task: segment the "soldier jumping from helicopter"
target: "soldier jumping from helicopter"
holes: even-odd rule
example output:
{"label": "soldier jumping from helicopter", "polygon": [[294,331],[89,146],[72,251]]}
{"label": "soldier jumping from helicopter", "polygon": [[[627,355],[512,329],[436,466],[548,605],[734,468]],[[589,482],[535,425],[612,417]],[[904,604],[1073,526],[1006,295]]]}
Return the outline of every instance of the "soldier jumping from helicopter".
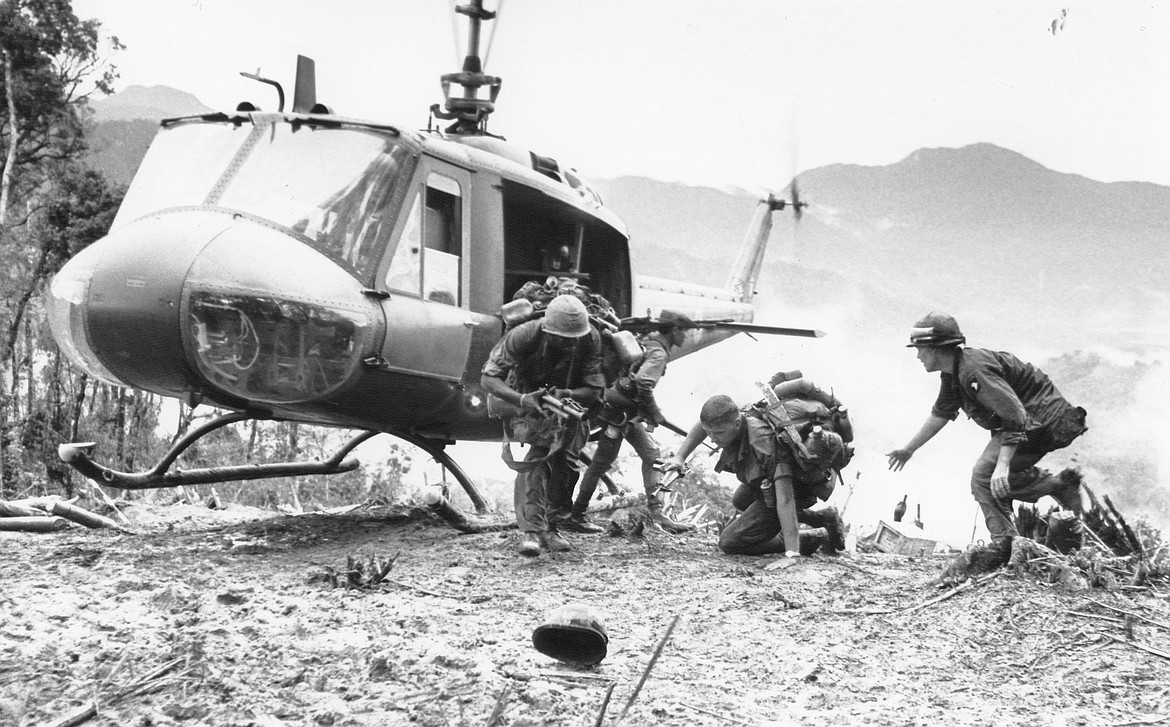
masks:
{"label": "soldier jumping from helicopter", "polygon": [[1079,471],[1069,468],[1056,475],[1035,466],[1045,454],[1067,446],[1085,431],[1086,411],[1067,402],[1045,373],[1009,353],[962,347],[966,340],[953,316],[932,311],[913,326],[908,347],[913,347],[927,372],[941,372],[941,388],[930,415],[907,445],[887,453],[890,470],[900,471],[918,449],[931,439],[962,410],[980,426],[990,431],[992,437],[974,466],[970,482],[972,494],[982,510],[992,542],[987,549],[988,558],[979,561],[992,568],[1008,562],[1012,540],[1018,533],[1012,519],[1012,499],[1033,502],[1048,494],[1074,513],[1084,510],[1086,494]]}
{"label": "soldier jumping from helicopter", "polygon": [[661,474],[655,467],[661,453],[651,434],[655,427],[667,422],[654,396],[654,388],[664,374],[672,350],[681,347],[685,341],[687,329],[695,324],[684,314],[667,310],[660,313],[658,329],[640,338],[644,356],[605,390],[601,409],[593,421],[603,427],[593,458],[583,476],[571,513],[561,523],[561,527],[580,532],[600,532],[604,529],[590,522],[585,514],[600,479],[615,463],[624,439],[630,443],[641,460],[641,474],[651,519],[668,532],[677,534],[693,530],[692,526],[674,521],[663,512],[663,502],[658,493]]}
{"label": "soldier jumping from helicopter", "polygon": [[[522,323],[507,331],[493,349],[482,370],[481,385],[489,395],[489,410],[505,421],[504,459],[517,473],[514,488],[514,504],[517,523],[522,533],[519,553],[526,556],[538,556],[542,547],[556,553],[572,549],[559,532],[549,513],[549,503],[571,501],[575,472],[572,460],[580,451],[589,432],[585,417],[559,416],[544,404],[548,395],[564,403],[573,402],[586,408],[596,402],[606,383],[601,372],[601,337],[591,324],[585,304],[574,295],[560,295],[550,300],[543,317]],[[523,462],[512,461],[508,442],[512,437],[529,447]]]}

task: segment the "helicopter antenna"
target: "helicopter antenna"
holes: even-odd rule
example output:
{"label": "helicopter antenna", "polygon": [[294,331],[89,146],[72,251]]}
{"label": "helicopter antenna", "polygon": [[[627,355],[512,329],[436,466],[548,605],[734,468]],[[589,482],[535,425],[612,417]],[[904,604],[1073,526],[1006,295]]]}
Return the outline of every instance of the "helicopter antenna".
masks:
{"label": "helicopter antenna", "polygon": [[258,68],[256,73],[251,73],[240,71],[240,75],[253,80],[273,86],[276,90],[278,95],[278,112],[283,112],[285,101],[285,97],[283,89],[277,81],[260,76]]}
{"label": "helicopter antenna", "polygon": [[[483,73],[483,66],[479,54],[481,21],[495,19],[497,13],[483,9],[483,0],[472,0],[469,4],[455,6],[455,12],[469,17],[467,52],[460,72],[442,75],[440,79],[445,99],[442,111],[438,103],[431,106],[431,112],[436,118],[455,121],[447,129],[447,133],[466,134],[485,134],[487,117],[494,111],[494,103],[503,80]],[[462,95],[451,95],[452,84],[462,86]],[[488,99],[478,98],[479,90],[486,86],[489,92]]]}

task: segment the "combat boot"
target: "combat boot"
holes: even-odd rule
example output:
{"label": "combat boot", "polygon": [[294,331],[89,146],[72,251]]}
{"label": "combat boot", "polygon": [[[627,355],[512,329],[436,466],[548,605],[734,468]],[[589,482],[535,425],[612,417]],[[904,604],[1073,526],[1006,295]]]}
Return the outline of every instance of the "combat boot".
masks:
{"label": "combat boot", "polygon": [[1087,488],[1083,483],[1083,477],[1078,468],[1065,468],[1055,478],[1057,482],[1051,496],[1058,501],[1062,507],[1075,513],[1080,514],[1092,509],[1092,497]]}
{"label": "combat boot", "polygon": [[694,529],[692,525],[678,522],[673,520],[663,512],[663,508],[661,500],[655,495],[650,495],[646,498],[651,521],[658,525],[667,532],[673,534],[679,534],[688,532]]}
{"label": "combat boot", "polygon": [[541,544],[551,552],[565,552],[570,551],[572,547],[569,542],[554,529],[550,530],[541,534],[540,539]]}
{"label": "combat boot", "polygon": [[833,554],[845,550],[846,546],[845,539],[846,527],[836,507],[827,507],[820,511],[822,519],[821,526],[825,528],[828,536],[826,543],[822,547],[822,552]]}
{"label": "combat boot", "polygon": [[594,523],[589,520],[585,513],[574,511],[564,518],[559,520],[557,524],[559,528],[569,531],[587,534],[595,534],[604,532],[605,528]]}
{"label": "combat boot", "polygon": [[536,533],[526,532],[522,534],[520,543],[518,549],[518,553],[527,557],[535,557],[539,555],[541,551],[541,543]]}

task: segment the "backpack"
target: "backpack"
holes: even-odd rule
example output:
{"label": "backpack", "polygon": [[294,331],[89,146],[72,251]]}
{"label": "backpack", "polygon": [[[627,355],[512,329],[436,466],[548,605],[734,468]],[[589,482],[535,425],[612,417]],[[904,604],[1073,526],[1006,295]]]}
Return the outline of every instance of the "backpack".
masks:
{"label": "backpack", "polygon": [[527,300],[533,304],[534,315],[542,315],[549,302],[558,296],[567,294],[575,296],[584,303],[591,317],[616,324],[621,323],[608,300],[602,296],[593,292],[586,286],[582,285],[572,278],[549,275],[543,282],[534,280],[526,282],[513,296],[513,300]]}
{"label": "backpack", "polygon": [[799,470],[797,480],[803,484],[814,485],[829,481],[851,462],[854,450],[842,435],[848,415],[836,412],[820,401],[796,396],[778,399],[770,387],[760,386],[765,392],[765,399],[753,405],[758,417],[768,424],[777,438],[793,455]]}

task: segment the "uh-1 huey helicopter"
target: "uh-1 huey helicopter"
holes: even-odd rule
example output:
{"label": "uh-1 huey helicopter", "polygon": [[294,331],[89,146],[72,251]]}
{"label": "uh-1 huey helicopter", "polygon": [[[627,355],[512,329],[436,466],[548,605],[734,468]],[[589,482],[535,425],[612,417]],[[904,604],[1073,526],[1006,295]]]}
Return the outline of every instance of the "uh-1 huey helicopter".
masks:
{"label": "uh-1 huey helicopter", "polygon": [[[163,120],[107,235],[75,255],[51,282],[48,308],[53,335],[74,364],[102,381],[229,410],[178,439],[154,469],[138,473],[118,472],[89,458],[90,442],[61,445],[60,457],[90,479],[127,490],[308,474],[334,474],[358,467],[351,450],[379,433],[387,433],[424,449],[454,475],[479,513],[488,509],[473,482],[444,449],[457,440],[499,439],[500,421],[488,418],[479,371],[504,330],[500,310],[526,282],[551,274],[572,277],[611,303],[610,335],[648,330],[664,308],[686,313],[696,322],[677,358],[744,331],[818,337],[820,331],[754,325],[752,299],[775,210],[803,208],[793,182],[791,200],[769,195],[759,203],[726,289],[675,282],[632,273],[627,229],[575,171],[486,131],[502,79],[484,73],[479,55],[480,24],[496,17],[478,0],[454,8],[469,19],[468,48],[462,71],[441,76],[445,102],[431,107],[431,116],[452,123],[423,131],[338,116],[316,99],[313,61],[299,56],[292,112],[285,111],[281,84],[254,74],[241,74],[275,87],[279,98],[275,113],[243,101],[234,111]],[[326,460],[170,471],[182,452],[214,429],[249,419],[275,419],[363,431]],[[549,250],[561,254],[561,265],[550,265]]]}

